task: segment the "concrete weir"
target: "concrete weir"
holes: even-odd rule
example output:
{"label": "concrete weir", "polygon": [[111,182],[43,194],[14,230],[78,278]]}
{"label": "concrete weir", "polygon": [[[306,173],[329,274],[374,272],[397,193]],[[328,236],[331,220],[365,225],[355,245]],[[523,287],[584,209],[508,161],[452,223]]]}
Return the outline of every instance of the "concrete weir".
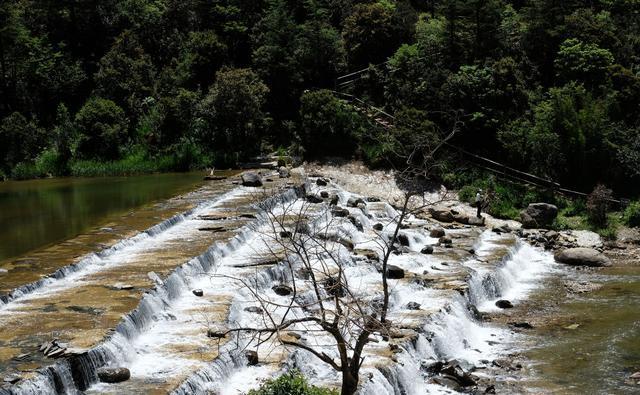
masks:
{"label": "concrete weir", "polygon": [[[32,314],[45,325],[47,334],[57,330],[70,353],[52,363],[42,356],[31,374],[14,384],[0,387],[0,394],[62,394],[80,391],[89,394],[156,393],[191,394],[207,393],[238,394],[257,387],[263,379],[273,377],[294,366],[301,371],[315,384],[337,386],[341,377],[305,350],[281,346],[275,341],[268,341],[255,348],[250,338],[231,335],[217,341],[206,336],[209,327],[258,326],[262,319],[253,296],[256,292],[276,305],[286,306],[292,299],[271,290],[276,285],[291,282],[294,275],[300,288],[292,310],[277,308],[270,312],[276,319],[284,314],[303,314],[305,301],[314,296],[295,260],[272,259],[278,252],[270,231],[272,224],[266,212],[278,212],[285,220],[284,227],[295,228],[292,213],[304,212],[310,230],[323,229],[336,256],[341,261],[353,292],[360,299],[372,302],[381,292],[380,275],[374,262],[381,252],[377,238],[391,236],[398,213],[389,203],[354,194],[334,181],[309,179],[304,188],[285,188],[256,204],[256,188],[238,187],[188,213],[166,229],[111,254],[102,265],[94,264],[8,301],[0,310],[0,317],[12,320],[9,325],[17,327]],[[503,342],[511,335],[504,329],[479,320],[482,312],[495,310],[495,301],[506,297],[516,304],[535,284],[537,276],[545,275],[553,258],[508,234],[496,234],[478,227],[445,225],[450,244],[430,236],[430,229],[443,224],[410,215],[401,231],[402,248],[388,262],[404,272],[402,278],[391,280],[390,318],[397,330],[387,338],[380,337],[367,346],[360,384],[361,394],[403,394],[442,393],[452,390],[425,368],[425,361],[446,361],[453,359],[481,368],[504,351]],[[330,338],[306,325],[293,325],[287,331],[331,356],[335,351]],[[115,384],[99,383],[96,370],[102,366],[125,367],[131,371],[131,379]],[[16,344],[16,352],[37,347],[44,339],[27,330],[7,337],[2,344]],[[70,330],[66,315],[46,322],[48,315],[39,315],[55,299],[55,312],[84,315],[83,320]],[[224,231],[199,231],[217,217]],[[244,350],[256,350],[259,363],[248,363]],[[113,286],[114,282],[133,286],[131,291]],[[337,217],[330,202],[342,208]],[[432,253],[422,252],[427,245]],[[285,231],[279,237],[291,237]]]}

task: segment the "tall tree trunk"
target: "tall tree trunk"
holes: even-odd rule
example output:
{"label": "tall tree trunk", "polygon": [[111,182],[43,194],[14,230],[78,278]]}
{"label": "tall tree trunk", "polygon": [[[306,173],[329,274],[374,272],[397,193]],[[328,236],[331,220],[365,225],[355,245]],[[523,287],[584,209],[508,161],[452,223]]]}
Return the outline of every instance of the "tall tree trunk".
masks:
{"label": "tall tree trunk", "polygon": [[358,386],[359,378],[357,373],[354,375],[351,371],[348,365],[347,366],[343,366],[342,371],[342,382],[341,395],[353,395],[356,391]]}

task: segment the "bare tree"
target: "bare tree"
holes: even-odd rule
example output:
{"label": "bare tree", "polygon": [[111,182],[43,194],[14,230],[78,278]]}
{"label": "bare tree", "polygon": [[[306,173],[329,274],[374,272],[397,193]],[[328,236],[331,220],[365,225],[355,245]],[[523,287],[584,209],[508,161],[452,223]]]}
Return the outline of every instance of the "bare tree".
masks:
{"label": "bare tree", "polygon": [[[266,290],[257,282],[257,277],[235,278],[260,306],[260,321],[254,325],[235,325],[231,322],[227,327],[213,331],[212,337],[223,338],[228,336],[245,337],[244,347],[278,344],[308,351],[342,375],[342,395],[354,394],[358,387],[360,370],[364,361],[364,350],[368,343],[388,338],[393,324],[388,318],[390,293],[388,278],[390,254],[397,248],[400,232],[407,217],[448,199],[446,195],[431,201],[424,199],[424,191],[433,188],[430,178],[431,172],[438,167],[437,153],[458,130],[454,129],[451,133],[437,140],[415,140],[408,151],[397,156],[405,161],[402,170],[396,170],[396,182],[403,188],[403,200],[396,214],[382,230],[373,231],[373,240],[379,247],[378,264],[380,269],[382,294],[374,297],[350,283],[348,268],[354,264],[347,251],[353,250],[353,243],[349,241],[340,225],[346,215],[343,209],[326,204],[300,203],[307,195],[303,191],[303,199],[274,206],[261,206],[267,216],[268,230],[262,232],[262,249],[268,257],[266,262],[281,273],[286,283]],[[291,330],[303,330],[319,338],[326,336],[332,340],[330,344],[315,344],[289,336]],[[286,304],[276,297],[272,291],[286,296]],[[252,264],[257,267],[263,265],[259,262]]]}

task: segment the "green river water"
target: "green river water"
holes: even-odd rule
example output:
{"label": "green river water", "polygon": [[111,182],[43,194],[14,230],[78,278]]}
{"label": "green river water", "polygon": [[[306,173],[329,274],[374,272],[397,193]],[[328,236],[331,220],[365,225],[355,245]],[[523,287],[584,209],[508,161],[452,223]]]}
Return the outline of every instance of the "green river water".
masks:
{"label": "green river water", "polygon": [[0,262],[8,259],[74,236],[103,223],[112,216],[122,214],[139,206],[168,198],[195,188],[202,180],[202,173],[181,173],[177,174],[159,174],[124,177],[82,178],[62,178],[22,181],[12,181],[0,183],[0,248]]}

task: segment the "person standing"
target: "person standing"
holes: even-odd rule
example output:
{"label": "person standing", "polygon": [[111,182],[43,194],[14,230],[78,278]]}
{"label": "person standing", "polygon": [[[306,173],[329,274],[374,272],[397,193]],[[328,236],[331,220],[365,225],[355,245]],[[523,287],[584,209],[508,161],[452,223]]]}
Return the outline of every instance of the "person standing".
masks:
{"label": "person standing", "polygon": [[483,203],[482,189],[478,189],[475,198],[475,203],[477,210],[477,218],[481,218],[481,213],[483,205],[484,201]]}

